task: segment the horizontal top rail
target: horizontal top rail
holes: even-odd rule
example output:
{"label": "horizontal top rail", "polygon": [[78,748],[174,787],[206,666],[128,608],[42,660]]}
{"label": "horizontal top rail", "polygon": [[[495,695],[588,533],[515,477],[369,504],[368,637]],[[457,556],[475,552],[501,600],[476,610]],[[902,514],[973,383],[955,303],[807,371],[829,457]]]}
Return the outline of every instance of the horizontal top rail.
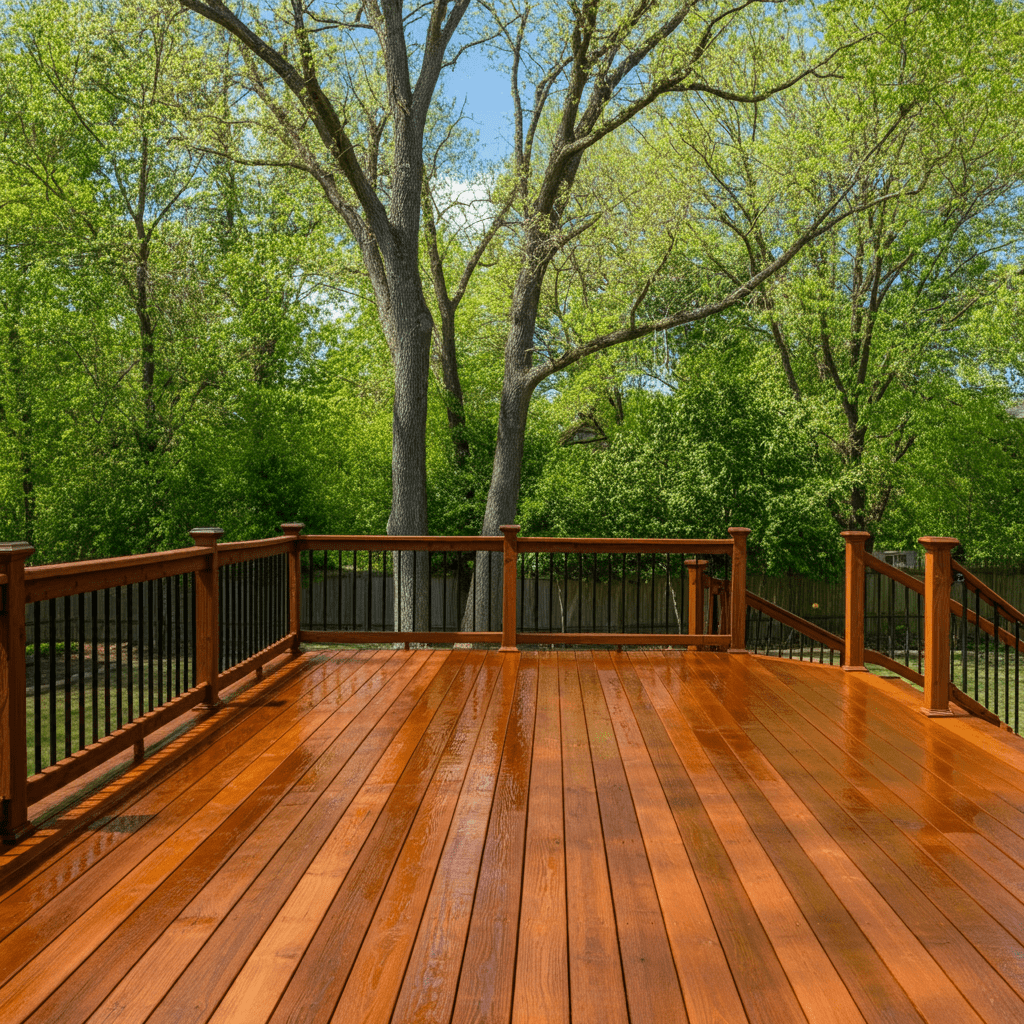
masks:
{"label": "horizontal top rail", "polygon": [[269,557],[278,554],[286,553],[294,549],[294,540],[288,536],[272,538],[221,543],[217,545],[218,561],[219,565],[228,565],[246,561],[253,558]]}
{"label": "horizontal top rail", "polygon": [[[208,565],[207,550],[200,548],[189,548],[160,553],[163,557],[157,559],[147,555],[59,564],[63,576],[51,571],[41,574],[38,570],[54,570],[54,565],[28,567],[25,571],[25,601],[30,603],[134,584],[176,575],[181,575],[201,571]],[[105,567],[100,563],[120,563]]]}
{"label": "horizontal top rail", "polygon": [[863,556],[865,566],[905,586],[920,595],[924,596],[924,585],[923,581],[889,564],[866,551]]}
{"label": "horizontal top rail", "polygon": [[441,537],[437,536],[341,535],[300,535],[299,540],[299,550],[340,550],[373,551],[417,550],[442,552],[447,551],[503,551],[503,540],[502,536],[465,536]]}
{"label": "horizontal top rail", "polygon": [[585,553],[658,553],[731,554],[735,543],[730,539],[629,539],[607,538],[572,538],[519,537],[515,545],[520,552]]}
{"label": "horizontal top rail", "polygon": [[1007,618],[1011,618],[1024,624],[1024,613],[1017,609],[977,577],[959,563],[953,560],[951,564],[954,572],[962,574],[968,585],[979,593],[981,597],[994,607],[999,609]]}
{"label": "horizontal top rail", "polygon": [[51,563],[25,567],[26,584],[33,581],[56,577],[98,573],[131,568],[144,565],[159,564],[195,557],[200,548],[190,547],[163,551],[61,563]]}

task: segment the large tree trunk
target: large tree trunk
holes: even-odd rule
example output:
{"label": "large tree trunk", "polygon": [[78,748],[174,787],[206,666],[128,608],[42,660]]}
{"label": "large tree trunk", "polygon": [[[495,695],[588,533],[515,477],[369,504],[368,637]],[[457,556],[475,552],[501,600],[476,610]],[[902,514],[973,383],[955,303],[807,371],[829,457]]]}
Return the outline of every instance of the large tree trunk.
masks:
{"label": "large tree trunk", "polygon": [[[533,266],[520,274],[512,299],[512,322],[506,344],[504,373],[493,469],[481,531],[482,536],[500,535],[500,526],[514,524],[517,513],[526,432],[530,402],[538,381],[532,371],[532,349],[543,269]],[[478,628],[501,629],[502,555],[497,552],[477,552],[474,594],[467,603],[463,628],[468,630],[474,609]]]}
{"label": "large tree trunk", "polygon": [[[387,527],[389,536],[425,536],[428,532],[426,489],[426,439],[429,362],[433,324],[417,276],[389,268],[390,298],[381,317],[393,360],[395,387],[393,418],[392,503]],[[395,580],[395,625],[403,631],[429,631],[429,554],[425,552],[397,552],[393,553]]]}

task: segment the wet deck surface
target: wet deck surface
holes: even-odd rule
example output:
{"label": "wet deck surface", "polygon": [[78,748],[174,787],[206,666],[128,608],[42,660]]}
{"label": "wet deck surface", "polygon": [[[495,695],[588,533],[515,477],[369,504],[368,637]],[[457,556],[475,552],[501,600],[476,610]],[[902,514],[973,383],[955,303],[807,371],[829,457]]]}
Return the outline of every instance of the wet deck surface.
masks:
{"label": "wet deck surface", "polygon": [[50,856],[0,898],[0,1021],[298,1022],[677,1022],[1024,1022],[1024,743],[973,719],[926,720],[909,688],[836,669],[713,653],[523,653],[460,651],[307,652],[238,699],[224,728],[204,739],[173,772]]}

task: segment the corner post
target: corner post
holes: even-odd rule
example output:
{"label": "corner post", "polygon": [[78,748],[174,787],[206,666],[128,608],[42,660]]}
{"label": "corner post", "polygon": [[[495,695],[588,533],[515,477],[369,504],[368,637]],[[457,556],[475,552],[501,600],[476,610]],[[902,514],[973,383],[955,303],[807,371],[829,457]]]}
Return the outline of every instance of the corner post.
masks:
{"label": "corner post", "polygon": [[702,635],[705,631],[704,604],[704,571],[709,562],[705,559],[688,559],[684,564],[688,571],[688,615],[687,632],[693,635]]}
{"label": "corner post", "polygon": [[219,695],[219,665],[220,645],[219,622],[219,561],[217,545],[224,532],[221,528],[194,528],[189,534],[195,546],[204,549],[207,555],[205,568],[196,572],[196,649],[198,683],[207,685],[207,697],[202,706],[210,711],[221,706]]}
{"label": "corner post", "polygon": [[730,606],[731,644],[727,652],[734,654],[747,653],[745,636],[746,624],[746,609],[747,543],[751,528],[731,527],[727,529],[733,541]]}
{"label": "corner post", "polygon": [[297,654],[300,649],[301,593],[301,559],[298,541],[305,524],[297,522],[280,524],[281,531],[293,541],[292,546],[288,554],[289,566],[288,578],[289,594],[289,631],[292,635],[292,651]]}
{"label": "corner post", "polygon": [[34,552],[34,547],[24,542],[0,543],[0,577],[7,577],[0,587],[0,837],[6,843],[15,843],[33,832],[34,828],[28,818],[27,786],[26,679],[25,656],[26,641],[24,563]]}
{"label": "corner post", "polygon": [[950,706],[950,600],[952,581],[951,550],[960,542],[954,538],[930,537],[918,538],[925,549],[925,599],[924,706],[920,709],[928,717],[952,717]]}
{"label": "corner post", "polygon": [[516,641],[517,609],[516,576],[518,547],[516,538],[521,528],[517,525],[505,525],[500,527],[503,537],[503,591],[502,614],[502,639],[500,652],[514,652],[518,650]]}
{"label": "corner post", "polygon": [[866,570],[864,555],[867,541],[872,537],[868,531],[843,531],[841,535],[845,541],[845,625],[843,671],[866,671],[864,663],[864,650]]}

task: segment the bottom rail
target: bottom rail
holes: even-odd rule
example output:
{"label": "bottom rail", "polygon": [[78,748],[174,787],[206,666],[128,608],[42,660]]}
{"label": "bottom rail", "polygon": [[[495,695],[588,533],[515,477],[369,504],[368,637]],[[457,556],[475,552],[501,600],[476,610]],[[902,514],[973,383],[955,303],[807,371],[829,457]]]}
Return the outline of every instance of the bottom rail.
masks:
{"label": "bottom rail", "polygon": [[138,718],[114,732],[29,778],[27,782],[27,800],[29,804],[35,803],[93,770],[123,751],[141,742],[147,736],[208,699],[210,685],[202,684]]}

